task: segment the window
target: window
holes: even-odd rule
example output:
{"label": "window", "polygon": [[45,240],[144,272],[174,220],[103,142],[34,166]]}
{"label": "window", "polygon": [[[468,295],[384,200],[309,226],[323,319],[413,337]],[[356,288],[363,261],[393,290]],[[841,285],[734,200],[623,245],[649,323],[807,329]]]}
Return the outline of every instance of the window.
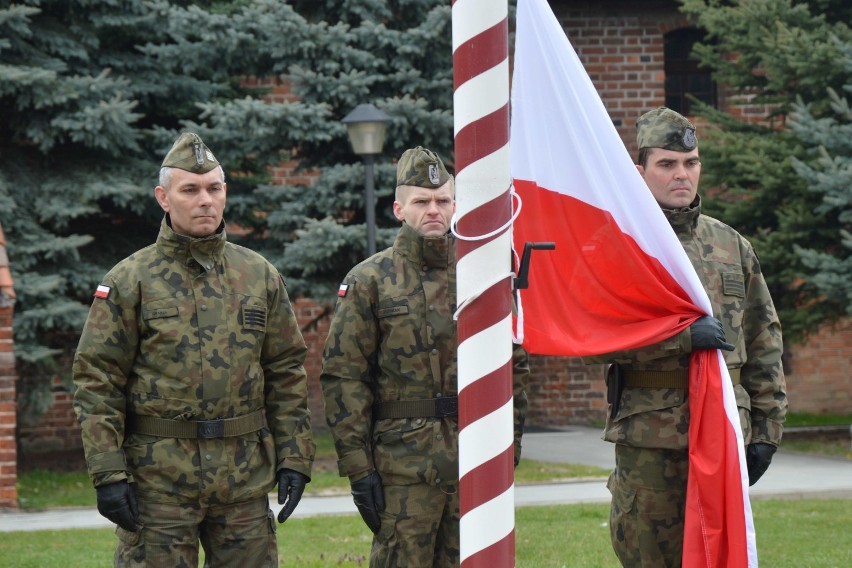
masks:
{"label": "window", "polygon": [[708,69],[699,67],[697,60],[690,55],[695,44],[703,40],[704,34],[695,28],[683,28],[664,35],[665,78],[665,94],[666,106],[685,115],[689,115],[691,102],[687,95],[691,95],[703,102],[715,107],[717,103],[717,88]]}

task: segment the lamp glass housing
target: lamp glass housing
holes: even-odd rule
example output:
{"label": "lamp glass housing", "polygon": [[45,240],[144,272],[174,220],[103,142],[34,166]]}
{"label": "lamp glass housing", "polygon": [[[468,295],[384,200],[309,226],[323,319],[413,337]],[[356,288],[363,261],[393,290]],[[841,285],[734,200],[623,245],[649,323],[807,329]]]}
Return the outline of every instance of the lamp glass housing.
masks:
{"label": "lamp glass housing", "polygon": [[358,122],[356,123],[347,123],[347,127],[349,138],[353,151],[357,155],[376,155],[381,153],[384,143],[387,123],[383,122]]}

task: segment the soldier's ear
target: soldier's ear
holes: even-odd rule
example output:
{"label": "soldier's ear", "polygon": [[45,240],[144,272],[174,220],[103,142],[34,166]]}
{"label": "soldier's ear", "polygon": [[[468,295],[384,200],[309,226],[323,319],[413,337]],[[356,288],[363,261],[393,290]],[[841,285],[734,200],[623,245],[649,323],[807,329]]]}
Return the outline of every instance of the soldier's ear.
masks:
{"label": "soldier's ear", "polygon": [[158,185],[154,189],[155,197],[160,205],[164,212],[168,213],[170,209],[169,204],[167,191],[163,187]]}
{"label": "soldier's ear", "polygon": [[402,205],[399,201],[394,201],[393,206],[393,212],[396,218],[401,221],[405,221],[404,217]]}

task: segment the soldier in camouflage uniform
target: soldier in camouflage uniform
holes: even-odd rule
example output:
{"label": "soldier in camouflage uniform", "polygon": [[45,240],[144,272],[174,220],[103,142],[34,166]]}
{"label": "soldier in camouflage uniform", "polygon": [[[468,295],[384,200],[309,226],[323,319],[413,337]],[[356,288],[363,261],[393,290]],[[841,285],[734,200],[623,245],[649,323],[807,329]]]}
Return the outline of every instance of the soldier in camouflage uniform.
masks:
{"label": "soldier in camouflage uniform", "polygon": [[607,375],[610,409],[603,438],[616,444],[616,466],[607,484],[612,494],[610,527],[613,546],[622,565],[632,567],[680,567],[681,563],[688,464],[689,403],[687,379],[691,350],[723,348],[734,388],[744,438],[750,484],[754,484],[765,471],[780,441],[787,408],[786,387],[781,361],[782,347],[781,327],[755,253],[749,242],[732,228],[715,219],[701,214],[701,201],[697,193],[701,167],[694,127],[684,116],[664,107],[647,112],[636,123],[640,153],[637,167],[679,239],[711,300],[714,315],[700,318],[687,329],[669,339],[644,348],[585,358],[586,363],[612,363]]}
{"label": "soldier in camouflage uniform", "polygon": [[[395,215],[403,224],[393,245],[352,268],[340,288],[336,309],[324,352],[324,364],[321,379],[328,422],[335,440],[340,475],[349,477],[356,506],[374,535],[370,566],[401,568],[459,566],[459,530],[457,379],[457,332],[453,314],[456,307],[456,270],[455,239],[447,233],[455,206],[453,181],[437,154],[421,147],[407,150],[398,161]],[[527,406],[525,389],[529,371],[526,353],[518,346],[514,352],[515,464],[520,459],[520,439]]]}
{"label": "soldier in camouflage uniform", "polygon": [[81,426],[88,471],[96,489],[99,512],[118,525],[115,566],[198,566],[198,542],[202,542],[208,566],[277,566],[276,526],[267,496],[277,482],[281,523],[296,508],[310,474],[315,449],[311,438],[304,359],[307,351],[282,279],[274,267],[258,254],[227,242],[223,220],[226,186],[219,162],[196,134],[184,133],[176,141],[163,162],[155,195],[165,214],[157,241],[115,265],[98,287],[74,360],[75,408]]}

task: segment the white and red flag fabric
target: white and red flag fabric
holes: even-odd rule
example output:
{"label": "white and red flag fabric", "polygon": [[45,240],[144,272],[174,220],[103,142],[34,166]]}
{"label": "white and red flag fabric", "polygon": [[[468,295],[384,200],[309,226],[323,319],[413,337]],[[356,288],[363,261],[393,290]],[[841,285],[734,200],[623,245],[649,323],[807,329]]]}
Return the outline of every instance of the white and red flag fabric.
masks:
{"label": "white and red flag fabric", "polygon": [[[549,355],[586,356],[650,345],[677,334],[703,314],[713,314],[710,302],[683,248],[635,167],[589,77],[545,0],[519,0],[511,98],[511,172],[523,209],[512,227],[515,250],[522,250],[525,242],[555,241],[555,250],[533,254],[529,288],[520,292],[518,334],[528,352]],[[692,353],[689,382],[690,418],[689,443],[689,471],[683,566],[728,567],[756,567],[757,559],[741,431],[732,385],[721,352],[704,350]]]}

